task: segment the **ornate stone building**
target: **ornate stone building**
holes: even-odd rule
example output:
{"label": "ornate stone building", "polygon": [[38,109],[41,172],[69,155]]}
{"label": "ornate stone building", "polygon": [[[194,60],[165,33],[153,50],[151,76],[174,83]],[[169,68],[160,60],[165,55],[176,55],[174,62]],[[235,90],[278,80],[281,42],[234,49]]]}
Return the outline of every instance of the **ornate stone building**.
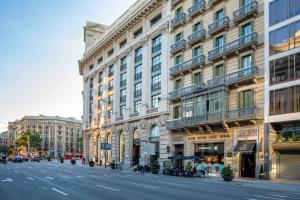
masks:
{"label": "ornate stone building", "polygon": [[169,137],[165,123],[168,112],[168,95],[169,37],[169,22],[170,2],[165,0],[138,0],[110,26],[88,22],[84,28],[84,39],[86,47],[83,57],[79,62],[79,69],[84,81],[83,97],[84,103],[83,125],[84,143],[84,154],[87,159],[100,159],[104,162],[109,163],[114,161],[122,163],[124,167],[130,167],[139,163],[148,164],[154,160],[162,160],[167,158]]}
{"label": "ornate stone building", "polygon": [[54,156],[63,155],[67,153],[80,153],[82,150],[79,149],[80,145],[80,139],[82,136],[82,122],[73,118],[64,118],[56,116],[48,116],[41,115],[37,116],[25,116],[21,119],[13,122],[9,122],[8,133],[11,140],[10,144],[13,145],[15,140],[19,138],[23,133],[28,131],[32,133],[39,133],[42,139],[41,150],[45,155],[49,155]]}

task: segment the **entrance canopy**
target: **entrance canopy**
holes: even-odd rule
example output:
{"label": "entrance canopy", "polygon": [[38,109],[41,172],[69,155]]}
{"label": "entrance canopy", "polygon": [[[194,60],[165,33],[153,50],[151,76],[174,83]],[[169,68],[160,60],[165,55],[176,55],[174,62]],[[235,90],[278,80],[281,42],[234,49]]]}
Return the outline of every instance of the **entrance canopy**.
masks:
{"label": "entrance canopy", "polygon": [[201,158],[196,156],[184,156],[180,155],[178,156],[174,156],[168,157],[168,159],[175,160],[205,160]]}
{"label": "entrance canopy", "polygon": [[235,152],[239,152],[250,153],[255,152],[256,148],[256,141],[252,141],[252,140],[250,141],[238,141],[238,142],[234,149]]}

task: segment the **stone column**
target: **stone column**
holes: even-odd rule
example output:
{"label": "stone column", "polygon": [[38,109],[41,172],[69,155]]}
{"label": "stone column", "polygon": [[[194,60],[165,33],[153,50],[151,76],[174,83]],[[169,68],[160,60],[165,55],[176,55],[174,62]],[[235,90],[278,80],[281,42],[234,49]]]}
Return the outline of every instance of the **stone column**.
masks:
{"label": "stone column", "polygon": [[146,110],[151,108],[151,52],[149,43],[146,39],[143,44],[143,50],[142,69],[142,97],[141,114],[139,115],[144,115],[146,114]]}
{"label": "stone column", "polygon": [[133,108],[134,89],[134,75],[135,71],[134,64],[134,58],[132,53],[131,50],[127,56],[127,61],[126,78],[126,104],[125,119],[130,117],[130,114],[132,114],[134,109]]}
{"label": "stone column", "polygon": [[124,130],[125,136],[125,155],[123,168],[125,169],[129,169],[131,167],[132,149],[132,141],[131,143],[132,138],[131,136],[130,129],[128,128],[126,128],[125,132]]}

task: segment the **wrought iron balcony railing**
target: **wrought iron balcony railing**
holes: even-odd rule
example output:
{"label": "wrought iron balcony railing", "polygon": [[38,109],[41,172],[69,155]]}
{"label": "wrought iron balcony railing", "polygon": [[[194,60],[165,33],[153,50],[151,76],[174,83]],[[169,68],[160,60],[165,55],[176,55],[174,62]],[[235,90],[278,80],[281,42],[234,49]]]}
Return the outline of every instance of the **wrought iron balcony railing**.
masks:
{"label": "wrought iron balcony railing", "polygon": [[171,28],[173,28],[173,29],[182,24],[185,23],[186,19],[186,14],[184,13],[180,13],[182,14],[179,14],[172,19],[171,22]]}
{"label": "wrought iron balcony railing", "polygon": [[209,0],[208,3],[209,6],[213,6],[222,1],[224,0]]}
{"label": "wrought iron balcony railing", "polygon": [[208,60],[211,61],[222,58],[224,56],[234,53],[238,52],[238,50],[241,50],[247,47],[252,47],[250,46],[257,43],[257,33],[255,32],[248,34],[237,39],[224,45],[217,47],[212,50],[208,52]]}
{"label": "wrought iron balcony railing", "polygon": [[250,107],[241,108],[234,110],[217,112],[211,113],[207,113],[200,115],[196,115],[189,117],[184,117],[179,119],[169,120],[166,124],[168,129],[176,129],[185,127],[189,127],[208,124],[219,123],[235,121],[242,121],[255,118],[259,118],[262,117],[259,108],[255,106]]}
{"label": "wrought iron balcony railing", "polygon": [[235,84],[255,77],[259,75],[259,68],[255,66],[254,66],[246,68],[242,69],[241,69],[235,72],[227,74],[223,76],[218,77],[210,80],[208,80],[208,87],[214,87],[216,86],[225,84],[226,85]]}
{"label": "wrought iron balcony railing", "polygon": [[158,112],[158,108],[152,108],[150,109],[149,109],[145,112],[148,114],[156,112]]}
{"label": "wrought iron balcony railing", "polygon": [[195,15],[204,11],[205,9],[205,1],[203,0],[201,0],[199,1],[194,4],[193,5],[193,6],[188,9],[188,14],[189,12],[188,16],[191,17],[195,16]]}
{"label": "wrought iron balcony railing", "polygon": [[185,95],[191,94],[196,92],[207,88],[205,84],[203,83],[199,83],[186,87],[177,89],[171,92],[169,92],[169,99],[172,100],[179,98]]}
{"label": "wrought iron balcony railing", "polygon": [[193,33],[189,36],[188,37],[188,44],[191,45],[195,43],[205,39],[206,33],[205,29],[201,29]]}
{"label": "wrought iron balcony railing", "polygon": [[184,1],[182,0],[172,0],[171,2],[171,6],[172,8],[179,4],[180,3]]}
{"label": "wrought iron balcony railing", "polygon": [[252,2],[247,4],[243,6],[237,10],[233,12],[233,22],[237,23],[245,19],[248,19],[246,18],[255,14],[257,14],[258,10],[258,2],[255,0],[256,1],[252,1]]}
{"label": "wrought iron balcony railing", "polygon": [[174,54],[185,49],[186,47],[186,40],[182,39],[176,42],[172,45],[170,47],[171,50],[169,51],[173,54]]}
{"label": "wrought iron balcony railing", "polygon": [[222,18],[215,21],[211,24],[208,27],[209,30],[208,31],[210,35],[216,34],[217,33],[229,27],[229,17],[226,16]]}
{"label": "wrought iron balcony railing", "polygon": [[136,112],[131,114],[130,115],[131,118],[139,116],[139,114],[140,113]]}
{"label": "wrought iron balcony railing", "polygon": [[205,56],[203,55],[198,55],[189,60],[185,62],[180,63],[176,65],[170,69],[170,75],[173,76],[179,73],[182,73],[200,65],[206,64],[205,63]]}

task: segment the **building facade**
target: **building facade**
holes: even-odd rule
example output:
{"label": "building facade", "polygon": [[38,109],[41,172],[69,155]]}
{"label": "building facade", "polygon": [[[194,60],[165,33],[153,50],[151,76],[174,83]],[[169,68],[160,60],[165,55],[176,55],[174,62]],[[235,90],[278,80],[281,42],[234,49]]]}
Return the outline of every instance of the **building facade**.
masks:
{"label": "building facade", "polygon": [[56,157],[65,155],[67,153],[81,153],[80,146],[80,140],[82,137],[82,122],[73,118],[64,118],[56,116],[48,116],[40,115],[38,116],[25,116],[21,119],[14,122],[10,122],[8,128],[9,137],[11,138],[11,145],[15,144],[15,140],[19,138],[24,132],[38,133],[42,139],[41,147],[41,151],[44,155],[48,155]]}
{"label": "building facade", "polygon": [[101,160],[105,163],[119,162],[126,168],[139,164],[149,164],[155,160],[161,161],[167,158],[169,137],[165,122],[167,120],[168,108],[169,48],[169,22],[170,2],[165,0],[138,0],[121,16],[109,27],[104,25],[88,22],[84,29],[84,39],[86,46],[84,56],[79,62],[80,73],[83,77],[84,88],[83,92],[84,108],[83,118],[84,154],[87,159]]}
{"label": "building facade", "polygon": [[[260,170],[264,165],[264,124],[263,120],[264,104],[264,78],[263,74],[264,64],[264,0],[258,0],[207,0],[171,0],[170,42],[170,76],[169,87],[170,113],[166,128],[170,130],[170,151],[173,156],[183,155],[190,156],[194,155],[205,160],[211,173],[219,173],[225,165],[231,165],[238,177],[258,177]],[[184,164],[178,160],[175,165],[180,168]]]}
{"label": "building facade", "polygon": [[268,159],[271,178],[290,179],[300,179],[300,174],[299,170],[300,164],[300,0],[269,0],[265,2],[265,94],[265,116],[267,139],[270,141],[268,155]]}
{"label": "building facade", "polygon": [[6,131],[1,133],[0,134],[0,145],[4,146],[8,146],[8,136],[7,138],[8,134],[8,131]]}

